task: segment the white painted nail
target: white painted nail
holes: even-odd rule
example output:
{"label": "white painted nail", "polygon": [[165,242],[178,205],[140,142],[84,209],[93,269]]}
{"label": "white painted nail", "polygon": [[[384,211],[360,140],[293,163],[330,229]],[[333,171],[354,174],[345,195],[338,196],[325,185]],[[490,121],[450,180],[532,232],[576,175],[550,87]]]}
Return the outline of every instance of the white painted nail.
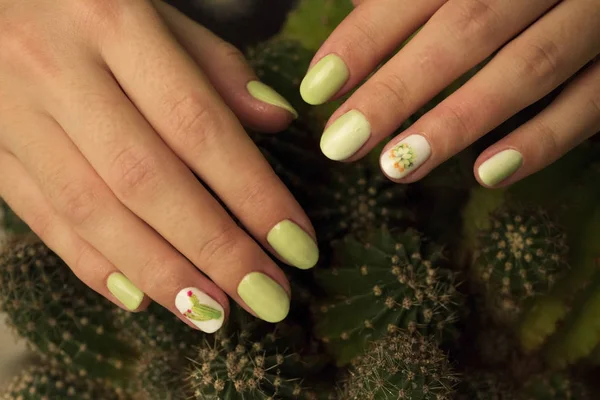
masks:
{"label": "white painted nail", "polygon": [[188,319],[202,331],[208,333],[213,333],[220,329],[223,324],[224,318],[224,309],[219,303],[202,291],[196,288],[185,288],[178,293],[175,302],[176,306],[180,313]]}
{"label": "white painted nail", "polygon": [[383,154],[380,159],[380,163],[383,170],[390,178],[397,179],[401,179],[413,171],[426,161],[431,156],[431,148],[427,140],[421,135],[410,135],[395,145]]}

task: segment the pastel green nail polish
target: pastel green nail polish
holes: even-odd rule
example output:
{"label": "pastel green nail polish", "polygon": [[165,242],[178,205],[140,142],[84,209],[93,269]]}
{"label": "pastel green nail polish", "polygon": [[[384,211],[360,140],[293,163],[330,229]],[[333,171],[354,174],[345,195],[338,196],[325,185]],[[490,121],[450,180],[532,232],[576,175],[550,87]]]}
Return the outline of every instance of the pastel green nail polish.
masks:
{"label": "pastel green nail polish", "polygon": [[300,88],[301,95],[305,102],[312,105],[319,105],[324,103],[337,93],[347,81],[349,76],[349,72],[348,68],[342,59],[338,56],[334,54],[330,54],[321,59],[317,64],[312,67],[302,81]]}
{"label": "pastel green nail polish", "polygon": [[337,161],[347,159],[359,150],[366,142],[370,136],[370,123],[362,113],[356,110],[351,110],[339,118],[325,130],[321,139],[320,146],[324,155],[330,159]]}
{"label": "pastel green nail polish", "polygon": [[142,302],[144,297],[144,293],[131,283],[131,281],[122,274],[115,272],[108,277],[107,282],[107,287],[111,294],[112,294],[124,305],[130,310],[136,310]]}
{"label": "pastel green nail polish", "polygon": [[290,300],[287,293],[279,284],[269,277],[262,273],[256,272],[252,272],[244,277],[238,286],[238,294],[243,300],[256,314],[260,318],[268,322],[274,323],[282,321],[287,316],[290,306]]}
{"label": "pastel green nail polish", "polygon": [[507,149],[496,154],[481,164],[477,171],[482,182],[489,186],[494,186],[501,182],[516,172],[521,167],[523,160],[521,153],[512,149]]}
{"label": "pastel green nail polish", "polygon": [[319,250],[312,237],[296,224],[288,220],[284,220],[273,227],[269,232],[266,239],[276,252],[290,264],[301,269],[308,269],[314,267],[318,260],[319,256]]}
{"label": "pastel green nail polish", "polygon": [[247,89],[250,94],[255,98],[261,101],[286,110],[288,111],[296,118],[298,117],[298,113],[288,101],[282,96],[269,86],[259,81],[252,81],[247,84]]}

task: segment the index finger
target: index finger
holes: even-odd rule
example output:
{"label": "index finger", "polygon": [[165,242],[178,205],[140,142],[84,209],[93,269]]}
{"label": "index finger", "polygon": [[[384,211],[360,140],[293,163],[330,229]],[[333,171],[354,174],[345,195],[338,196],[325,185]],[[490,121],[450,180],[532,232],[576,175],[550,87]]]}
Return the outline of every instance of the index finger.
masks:
{"label": "index finger", "polygon": [[[308,218],[300,206],[276,175],[203,73],[167,30],[152,5],[145,2],[129,2],[121,8],[118,23],[102,48],[102,56],[125,92],[166,143],[221,199],[260,243],[286,262],[300,268],[310,268],[316,264],[318,254],[314,231]],[[135,49],[135,57],[130,56]]]}

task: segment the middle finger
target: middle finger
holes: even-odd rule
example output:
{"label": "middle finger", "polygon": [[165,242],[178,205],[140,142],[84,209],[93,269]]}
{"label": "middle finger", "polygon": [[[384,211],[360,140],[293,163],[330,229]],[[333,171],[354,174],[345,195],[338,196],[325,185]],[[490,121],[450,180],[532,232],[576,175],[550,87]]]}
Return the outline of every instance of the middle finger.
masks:
{"label": "middle finger", "polygon": [[471,68],[488,56],[559,1],[555,0],[523,1],[517,0],[451,0],[441,7],[414,38],[395,56],[366,82],[331,118],[322,138],[321,147],[326,156],[335,160],[355,159],[365,154],[381,140],[389,135],[420,107]]}

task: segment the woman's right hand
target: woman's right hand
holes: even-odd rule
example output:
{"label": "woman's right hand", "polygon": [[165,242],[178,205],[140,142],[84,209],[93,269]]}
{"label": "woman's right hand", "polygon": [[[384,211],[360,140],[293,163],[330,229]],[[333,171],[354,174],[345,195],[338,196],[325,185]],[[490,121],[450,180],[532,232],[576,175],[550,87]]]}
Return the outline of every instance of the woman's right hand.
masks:
{"label": "woman's right hand", "polygon": [[[22,0],[0,0],[0,195],[31,228],[90,287],[125,309],[142,310],[152,298],[192,326],[211,333],[219,328],[228,312],[228,295],[248,311],[269,322],[284,320],[289,308],[290,288],[284,274],[261,248],[260,244],[287,263],[303,269],[314,267],[318,257],[314,231],[305,213],[280,181],[244,131],[238,119],[251,128],[274,132],[283,129],[296,115],[292,107],[271,89],[258,82],[238,51],[168,5],[148,0]],[[255,240],[245,233],[200,183],[196,174],[242,222]]]}

